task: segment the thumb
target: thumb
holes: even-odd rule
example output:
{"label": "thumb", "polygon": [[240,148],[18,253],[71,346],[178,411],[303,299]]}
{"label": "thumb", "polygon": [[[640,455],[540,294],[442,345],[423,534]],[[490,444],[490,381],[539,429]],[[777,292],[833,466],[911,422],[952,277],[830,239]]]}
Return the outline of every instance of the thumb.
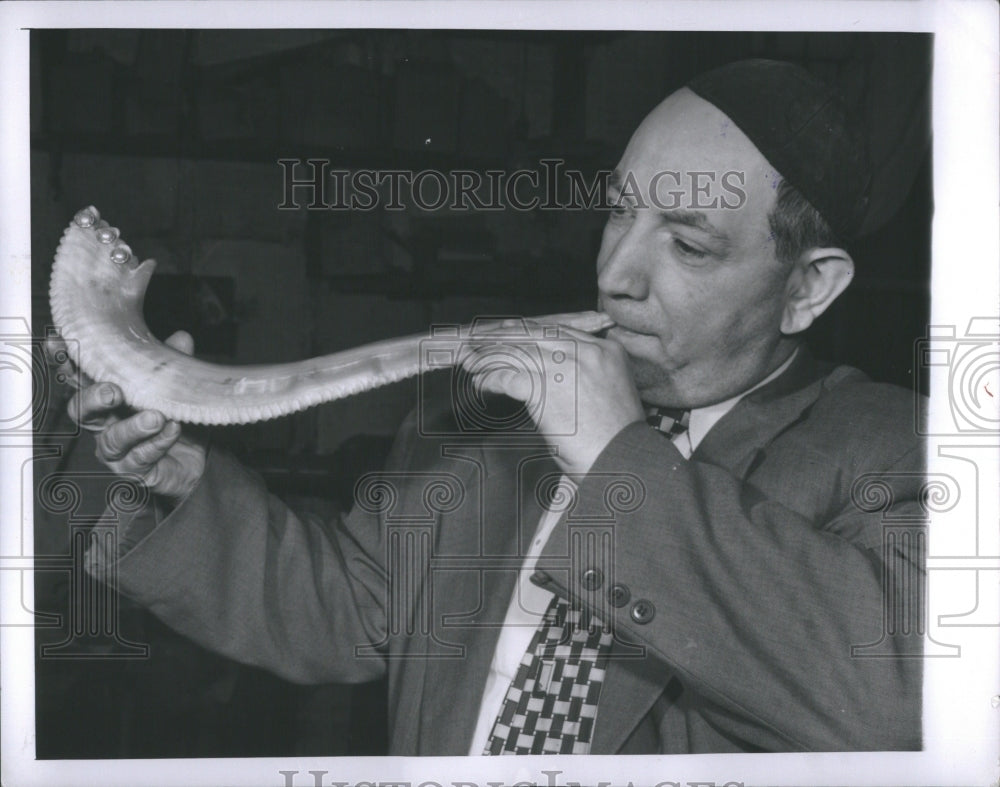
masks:
{"label": "thumb", "polygon": [[192,355],[194,351],[194,341],[191,335],[185,331],[177,331],[165,340],[165,344],[170,347],[186,355]]}

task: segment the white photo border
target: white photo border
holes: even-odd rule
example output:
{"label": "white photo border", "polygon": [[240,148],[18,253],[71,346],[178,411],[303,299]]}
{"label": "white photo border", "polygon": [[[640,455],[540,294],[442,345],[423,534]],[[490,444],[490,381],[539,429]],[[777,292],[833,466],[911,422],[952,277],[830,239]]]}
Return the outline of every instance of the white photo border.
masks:
{"label": "white photo border", "polygon": [[[890,2],[774,2],[702,0],[683,2],[397,2],[284,2],[226,2],[58,2],[8,3],[0,6],[0,73],[3,77],[0,105],[0,318],[30,322],[30,155],[28,69],[30,28],[108,27],[271,28],[331,27],[557,29],[572,24],[573,29],[889,31],[934,32],[933,157],[932,326],[955,326],[965,336],[972,317],[998,324],[998,262],[1000,258],[1000,165],[998,161],[998,15],[995,3],[921,0]],[[30,556],[22,555],[17,533],[31,528],[31,512],[19,510],[21,465],[31,457],[31,440],[0,438],[0,557],[0,573],[3,784],[17,785],[284,785],[313,785],[312,771],[322,771],[321,783],[502,784],[655,784],[663,782],[762,785],[944,785],[997,783],[1000,739],[999,624],[947,628],[947,640],[962,645],[961,658],[925,660],[924,751],[909,753],[861,753],[473,758],[266,758],[174,760],[34,760],[34,646],[31,626],[17,624],[33,603]],[[990,533],[987,547],[970,556],[968,546],[956,542],[946,522],[932,522],[929,568],[940,568],[929,595],[931,628],[938,617],[996,600],[969,597],[969,583],[950,579],[969,570],[983,571],[992,579],[978,586],[995,589],[1000,570],[1000,548]],[[987,532],[996,527],[997,434],[981,433],[972,437],[930,438],[931,467],[949,471],[962,448],[973,446],[979,493],[974,514]],[[932,418],[945,419],[950,387],[945,371],[931,376]],[[31,375],[13,379],[0,368],[0,397],[31,398]]]}

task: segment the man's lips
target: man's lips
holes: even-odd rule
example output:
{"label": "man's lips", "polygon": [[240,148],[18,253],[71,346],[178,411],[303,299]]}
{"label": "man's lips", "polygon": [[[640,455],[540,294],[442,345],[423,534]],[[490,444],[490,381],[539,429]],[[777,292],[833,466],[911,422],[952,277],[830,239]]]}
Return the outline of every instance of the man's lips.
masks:
{"label": "man's lips", "polygon": [[635,337],[650,337],[652,334],[632,329],[617,322],[613,327],[608,330],[607,335],[613,338],[617,336],[626,338]]}
{"label": "man's lips", "polygon": [[[607,315],[609,319],[615,322],[604,334],[608,338],[616,340],[623,344],[635,342],[641,340],[658,339],[658,334],[656,330],[645,330],[645,326],[638,325],[634,319],[637,315],[617,315],[614,309],[601,309],[602,313]],[[602,303],[599,307],[606,305]]]}
{"label": "man's lips", "polygon": [[628,317],[622,318],[615,314],[613,310],[607,309],[601,309],[601,312],[606,315],[614,324],[607,330],[607,336],[616,333],[621,335],[638,336],[648,336],[655,335],[655,331],[648,331],[644,330],[635,324]]}

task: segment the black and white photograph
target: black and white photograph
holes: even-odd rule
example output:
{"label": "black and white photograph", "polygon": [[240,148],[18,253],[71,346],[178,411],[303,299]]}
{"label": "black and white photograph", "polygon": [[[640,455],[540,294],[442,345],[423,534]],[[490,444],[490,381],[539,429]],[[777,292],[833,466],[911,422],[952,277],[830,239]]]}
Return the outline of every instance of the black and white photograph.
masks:
{"label": "black and white photograph", "polygon": [[940,785],[993,783],[1000,754],[1000,539],[996,493],[1000,447],[1000,258],[997,9],[988,3],[869,3],[9,3],[3,12],[0,402],[3,756],[4,784],[456,785]]}

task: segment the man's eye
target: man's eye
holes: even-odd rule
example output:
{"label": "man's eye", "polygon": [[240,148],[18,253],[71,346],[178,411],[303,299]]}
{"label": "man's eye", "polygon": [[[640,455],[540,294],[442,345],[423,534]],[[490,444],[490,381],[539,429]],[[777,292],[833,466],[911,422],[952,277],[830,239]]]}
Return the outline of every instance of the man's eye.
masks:
{"label": "man's eye", "polygon": [[672,239],[675,246],[681,254],[688,257],[700,259],[707,256],[707,252],[692,246],[680,239],[676,237]]}
{"label": "man's eye", "polygon": [[623,219],[631,215],[632,210],[630,206],[621,202],[616,202],[611,205],[609,215],[613,219]]}

